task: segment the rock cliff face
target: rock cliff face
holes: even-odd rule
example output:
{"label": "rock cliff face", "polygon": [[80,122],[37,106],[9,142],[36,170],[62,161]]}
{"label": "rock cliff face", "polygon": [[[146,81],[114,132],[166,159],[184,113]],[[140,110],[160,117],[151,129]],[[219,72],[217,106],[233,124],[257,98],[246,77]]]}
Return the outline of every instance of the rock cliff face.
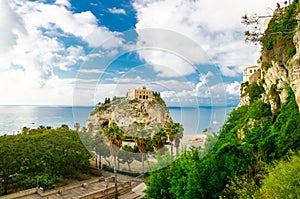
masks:
{"label": "rock cliff face", "polygon": [[[261,70],[261,78],[256,82],[263,87],[264,91],[262,94],[262,98],[266,103],[271,104],[272,111],[275,111],[286,101],[287,93],[286,87],[290,86],[294,92],[298,106],[300,108],[300,22],[300,14],[297,9],[289,7],[286,8],[278,9],[275,13],[268,26],[262,39],[262,53],[261,57],[258,61],[258,65]],[[239,106],[249,103],[249,95],[242,95]],[[243,93],[245,89],[242,84]],[[278,29],[282,27],[287,29]],[[285,27],[291,27],[289,29]]]}
{"label": "rock cliff face", "polygon": [[164,102],[158,94],[153,100],[141,100],[135,99],[131,100],[125,97],[121,98],[114,98],[111,102],[107,102],[99,105],[94,108],[91,112],[89,117],[86,122],[86,127],[92,126],[94,130],[100,130],[104,128],[113,122],[117,123],[124,131],[130,135],[133,128],[134,124],[138,124],[143,125],[143,129],[147,130],[152,134],[162,127],[168,122],[172,122],[169,111]]}

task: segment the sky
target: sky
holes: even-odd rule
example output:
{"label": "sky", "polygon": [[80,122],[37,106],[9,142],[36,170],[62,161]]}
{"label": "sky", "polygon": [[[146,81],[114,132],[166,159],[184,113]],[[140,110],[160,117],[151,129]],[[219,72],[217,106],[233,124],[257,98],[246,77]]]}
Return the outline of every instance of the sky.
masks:
{"label": "sky", "polygon": [[0,5],[0,16],[2,20],[0,24],[0,105],[94,105],[104,100],[105,97],[126,96],[128,89],[137,88],[145,85],[150,89],[160,92],[168,106],[183,106],[236,105],[239,99],[243,68],[256,64],[260,54],[260,46],[251,45],[244,42],[244,32],[246,28],[241,22],[241,15],[257,13],[262,15],[271,14],[276,7],[276,0],[229,0],[225,1],[211,0],[125,0],[104,1],[94,0],[89,1],[75,0],[15,0],[5,1],[1,0]]}

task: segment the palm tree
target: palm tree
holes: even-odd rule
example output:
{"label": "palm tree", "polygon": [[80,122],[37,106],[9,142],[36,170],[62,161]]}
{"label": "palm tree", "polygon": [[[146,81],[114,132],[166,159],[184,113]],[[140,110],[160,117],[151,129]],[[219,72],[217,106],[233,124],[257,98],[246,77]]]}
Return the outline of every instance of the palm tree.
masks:
{"label": "palm tree", "polygon": [[166,133],[163,129],[159,129],[158,132],[157,132],[153,135],[152,139],[154,146],[156,149],[156,150],[160,151],[161,154],[161,150],[165,145],[168,138],[167,134]]}
{"label": "palm tree", "polygon": [[179,148],[179,144],[178,142],[182,137],[182,135],[180,139],[180,133],[182,128],[180,124],[178,123],[167,123],[164,129],[164,130],[168,136],[170,142],[171,148],[171,158],[173,158],[173,142],[176,137],[177,136],[178,136],[177,141],[178,146]]}
{"label": "palm tree", "polygon": [[108,127],[108,128],[104,130],[104,133],[105,137],[109,140],[110,144],[110,152],[113,156],[114,160],[114,167],[115,185],[115,199],[119,198],[118,197],[117,186],[117,175],[116,168],[117,164],[116,161],[116,157],[124,139],[125,139],[124,131],[114,122]]}
{"label": "palm tree", "polygon": [[148,146],[147,148],[147,146],[150,141],[151,141],[150,138],[150,133],[145,130],[141,130],[137,132],[134,138],[134,140],[141,154],[142,160],[142,178],[144,178],[144,153],[148,152],[147,151]]}
{"label": "palm tree", "polygon": [[[94,139],[94,145],[96,153],[96,167],[97,169],[97,165],[98,161],[99,161],[99,168],[101,168],[102,163],[101,161],[101,157],[103,152],[102,148],[103,150],[103,145],[105,145],[104,137],[102,133],[102,131],[98,131],[95,136]],[[98,154],[99,156],[99,160],[98,159]]]}
{"label": "palm tree", "polygon": [[80,128],[80,125],[77,121],[74,125],[75,130],[78,132]]}
{"label": "palm tree", "polygon": [[174,145],[176,149],[176,156],[180,155],[179,154],[179,149],[180,141],[183,137],[183,130],[184,130],[182,125],[178,123],[174,123],[177,125],[175,126],[179,126],[178,129],[178,131],[175,136],[175,140],[174,143],[175,141]]}
{"label": "palm tree", "polygon": [[88,122],[88,126],[87,129],[88,127],[88,132],[91,133],[92,133],[94,129],[94,125],[90,122],[89,124]]}

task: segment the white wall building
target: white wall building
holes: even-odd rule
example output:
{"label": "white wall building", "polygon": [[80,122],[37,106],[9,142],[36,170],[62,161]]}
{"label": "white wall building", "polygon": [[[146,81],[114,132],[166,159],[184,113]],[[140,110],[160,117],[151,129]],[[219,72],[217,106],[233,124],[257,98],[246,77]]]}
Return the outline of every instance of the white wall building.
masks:
{"label": "white wall building", "polygon": [[245,68],[243,71],[243,82],[245,82],[249,81],[250,78],[254,73],[258,71],[259,67],[257,66],[252,66]]}

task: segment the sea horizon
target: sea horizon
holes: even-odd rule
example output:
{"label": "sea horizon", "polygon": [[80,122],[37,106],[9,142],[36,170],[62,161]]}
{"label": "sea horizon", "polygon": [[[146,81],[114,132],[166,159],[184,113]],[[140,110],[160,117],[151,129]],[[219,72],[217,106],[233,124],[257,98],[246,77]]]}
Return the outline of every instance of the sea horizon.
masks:
{"label": "sea horizon", "polygon": [[[5,134],[10,135],[20,133],[23,127],[35,128],[42,126],[56,128],[64,124],[68,125],[70,129],[74,129],[74,125],[77,121],[81,127],[85,126],[85,122],[92,110],[96,106],[83,106],[61,105],[0,105],[0,136]],[[201,134],[205,128],[211,128],[211,132],[217,132],[224,122],[227,117],[227,114],[236,106],[226,106],[167,106],[174,121],[183,124],[185,134]]]}

